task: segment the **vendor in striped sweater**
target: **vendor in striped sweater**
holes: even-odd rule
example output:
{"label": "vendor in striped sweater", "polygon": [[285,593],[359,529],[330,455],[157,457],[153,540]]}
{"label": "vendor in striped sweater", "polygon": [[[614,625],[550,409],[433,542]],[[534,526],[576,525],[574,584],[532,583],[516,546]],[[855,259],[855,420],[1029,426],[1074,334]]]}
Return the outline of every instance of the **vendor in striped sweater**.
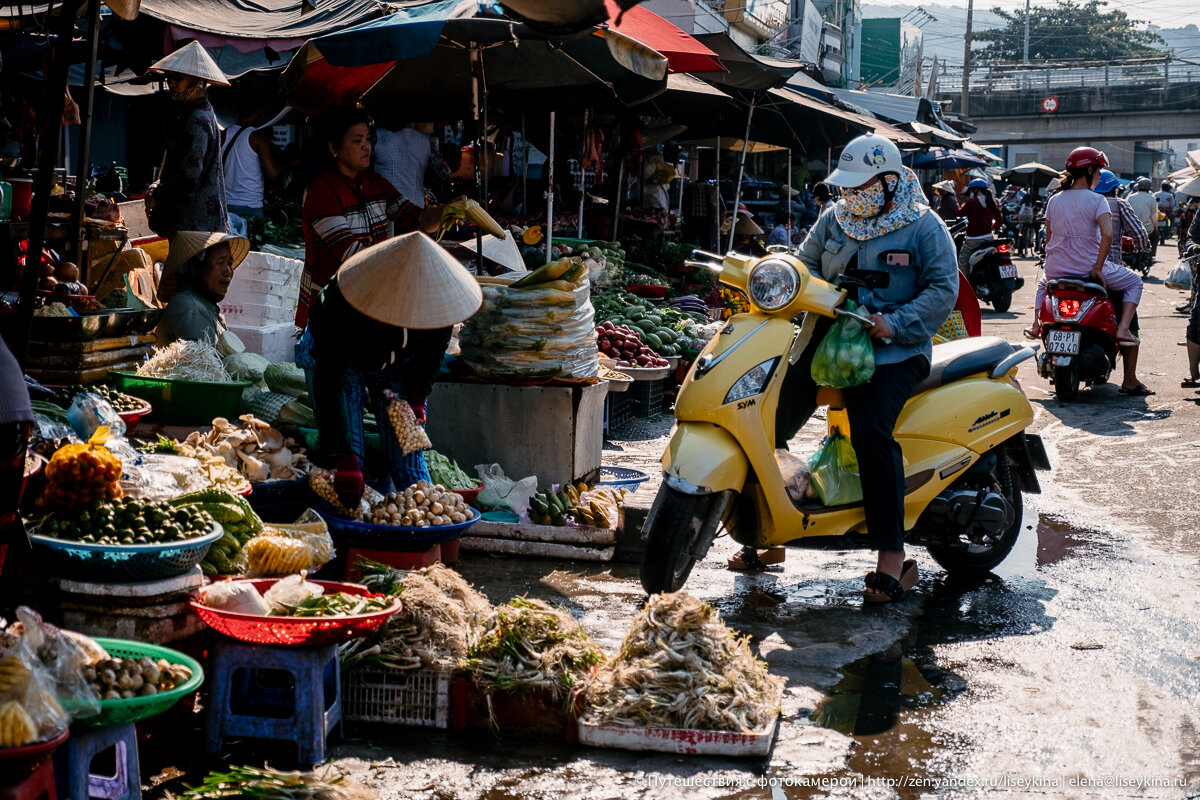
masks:
{"label": "vendor in striped sweater", "polygon": [[314,179],[306,192],[302,210],[305,259],[296,318],[297,326],[303,328],[318,294],[346,259],[363,249],[388,239],[394,232],[435,231],[441,219],[442,206],[420,207],[401,195],[398,190],[370,167],[372,149],[368,114],[362,109],[337,109],[324,114],[318,126],[330,156],[328,168]]}

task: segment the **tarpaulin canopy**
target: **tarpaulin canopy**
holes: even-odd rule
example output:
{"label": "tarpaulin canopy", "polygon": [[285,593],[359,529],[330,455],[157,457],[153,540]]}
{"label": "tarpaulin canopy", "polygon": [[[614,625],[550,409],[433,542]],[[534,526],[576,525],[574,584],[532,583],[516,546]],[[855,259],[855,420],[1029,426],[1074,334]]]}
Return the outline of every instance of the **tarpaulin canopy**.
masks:
{"label": "tarpaulin canopy", "polygon": [[554,105],[584,107],[594,100],[596,90],[609,90],[624,102],[633,103],[647,99],[666,89],[667,60],[655,51],[617,32],[578,35],[563,41],[547,41],[546,36],[507,18],[477,16],[478,5],[474,1],[445,0],[400,10],[384,18],[312,40],[299,52],[285,71],[283,81],[289,104],[306,111],[320,111],[331,106],[360,100],[378,116],[415,115],[425,118],[452,116],[469,107],[476,90],[471,64],[477,55],[480,73],[491,101],[510,108],[545,108],[549,91],[555,91]]}
{"label": "tarpaulin canopy", "polygon": [[175,26],[222,36],[255,39],[308,39],[381,16],[383,5],[373,0],[339,0],[335,2],[312,2],[310,10],[301,14],[301,0],[141,0],[141,12]]}
{"label": "tarpaulin canopy", "polygon": [[609,27],[650,47],[667,58],[671,73],[724,72],[724,67],[716,54],[706,46],[663,17],[649,10],[639,6],[622,11],[615,0],[604,0],[609,13]]}
{"label": "tarpaulin canopy", "polygon": [[716,54],[726,69],[724,73],[706,73],[703,78],[723,88],[747,91],[760,91],[783,85],[803,67],[797,62],[783,61],[751,55],[734,42],[727,33],[700,34],[695,38]]}

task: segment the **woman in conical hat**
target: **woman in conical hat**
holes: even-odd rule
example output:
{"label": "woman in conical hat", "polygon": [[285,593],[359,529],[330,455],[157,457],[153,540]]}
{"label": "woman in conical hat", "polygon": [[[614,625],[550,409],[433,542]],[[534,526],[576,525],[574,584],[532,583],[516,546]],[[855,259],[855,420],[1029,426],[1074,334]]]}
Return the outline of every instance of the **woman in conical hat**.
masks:
{"label": "woman in conical hat", "polygon": [[249,252],[249,242],[246,238],[218,232],[181,231],[173,240],[159,285],[158,297],[168,304],[156,330],[156,346],[163,347],[178,339],[215,342],[227,328],[218,304],[223,300],[228,291],[235,270]]}
{"label": "woman in conical hat", "polygon": [[204,90],[208,83],[228,84],[228,80],[201,45],[193,42],[167,56],[150,67],[150,71],[164,73],[172,103],[161,175],[149,191],[146,206],[150,226],[157,233],[170,239],[181,231],[228,231],[224,181],[221,163],[219,130],[214,112]]}
{"label": "woman in conical hat", "polygon": [[409,404],[421,425],[425,423],[427,399],[449,343],[452,327],[473,315],[483,303],[479,284],[459,262],[422,232],[413,232],[369,247],[349,257],[317,296],[309,314],[307,327],[296,348],[296,362],[308,375],[314,411],[325,455],[332,460],[335,487],[344,504],[356,508],[364,490],[362,467],[365,455],[363,417],[367,389],[378,425],[388,474],[377,489],[401,491],[419,480],[430,478],[421,450],[405,455],[388,422],[386,389]]}

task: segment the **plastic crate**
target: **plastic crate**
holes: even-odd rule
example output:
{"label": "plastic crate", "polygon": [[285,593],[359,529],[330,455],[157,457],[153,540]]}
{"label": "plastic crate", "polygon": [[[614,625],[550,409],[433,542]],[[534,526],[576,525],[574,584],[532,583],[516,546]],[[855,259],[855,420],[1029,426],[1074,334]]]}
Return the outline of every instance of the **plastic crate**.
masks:
{"label": "plastic crate", "polygon": [[610,392],[607,396],[605,402],[605,432],[610,433],[621,428],[634,419],[637,405],[632,397],[632,392],[627,392],[616,394]]}
{"label": "plastic crate", "polygon": [[363,670],[343,673],[343,717],[344,721],[441,728],[449,727],[449,697],[450,673],[430,670],[396,671],[373,671]]}
{"label": "plastic crate", "polygon": [[109,374],[114,380],[119,391],[145,400],[153,406],[149,419],[155,422],[175,424],[210,424],[215,417],[237,418],[243,390],[251,386],[249,382],[212,383],[139,376],[134,373],[113,370]]}
{"label": "plastic crate", "polygon": [[664,395],[665,379],[650,381],[637,381],[627,394],[635,405],[635,415],[639,418],[648,419],[656,416],[664,411]]}

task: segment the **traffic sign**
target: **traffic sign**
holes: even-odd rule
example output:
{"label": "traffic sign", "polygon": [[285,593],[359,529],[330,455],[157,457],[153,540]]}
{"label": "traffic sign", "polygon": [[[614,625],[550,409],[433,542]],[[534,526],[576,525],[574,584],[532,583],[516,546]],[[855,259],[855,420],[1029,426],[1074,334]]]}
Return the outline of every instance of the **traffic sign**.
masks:
{"label": "traffic sign", "polygon": [[1046,113],[1053,113],[1059,108],[1059,102],[1057,98],[1053,96],[1048,96],[1041,101],[1041,110]]}

